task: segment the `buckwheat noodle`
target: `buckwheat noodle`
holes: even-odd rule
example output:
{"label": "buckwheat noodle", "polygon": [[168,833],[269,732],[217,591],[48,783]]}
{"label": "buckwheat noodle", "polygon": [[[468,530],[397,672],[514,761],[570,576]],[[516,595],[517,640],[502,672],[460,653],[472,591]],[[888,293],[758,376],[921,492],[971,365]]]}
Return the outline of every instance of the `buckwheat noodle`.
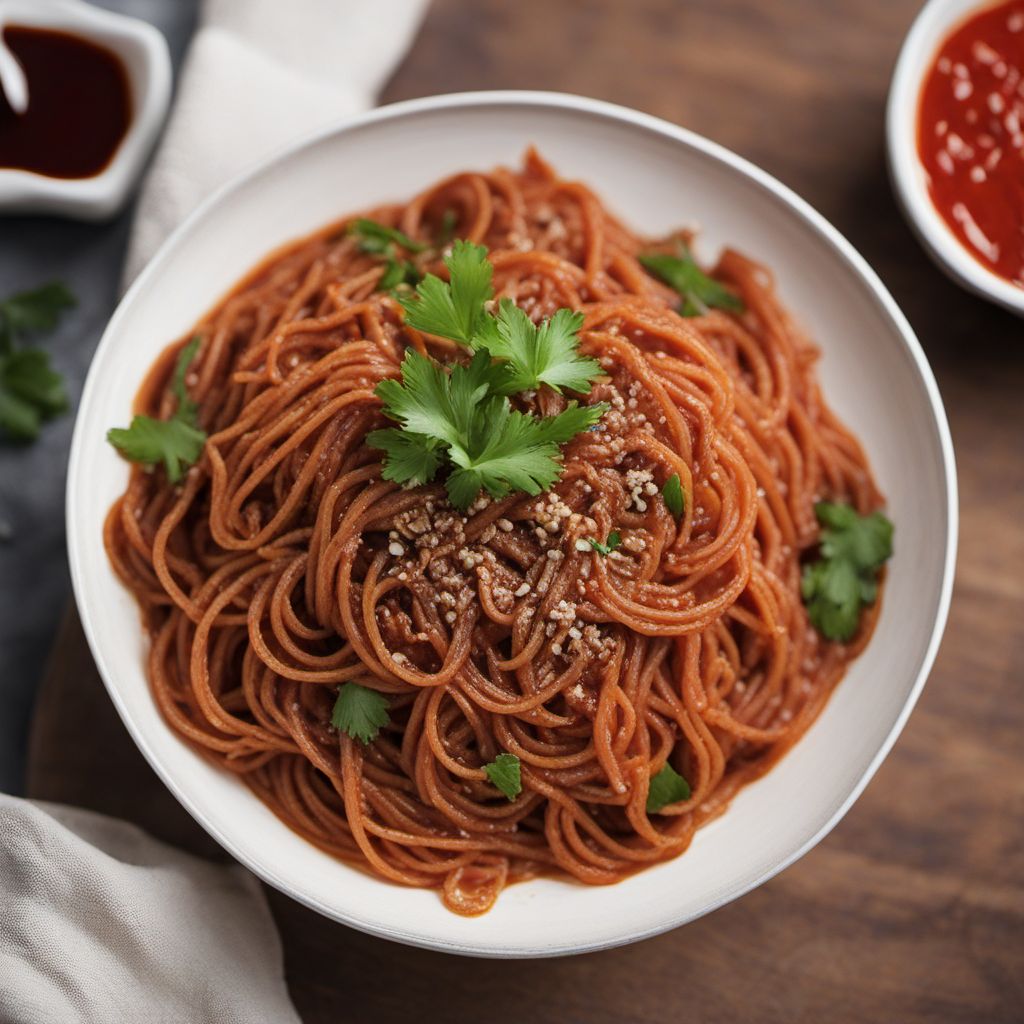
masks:
{"label": "buckwheat noodle", "polygon": [[[385,422],[372,389],[397,369],[409,344],[447,361],[463,357],[455,345],[405,329],[395,298],[374,290],[383,267],[336,224],[273,254],[194,328],[203,341],[186,381],[209,439],[200,462],[174,487],[161,471],[136,468],[106,523],[105,544],[117,573],[138,599],[151,640],[147,672],[159,710],[174,731],[241,778],[291,829],[326,851],[397,883],[441,889],[446,906],[465,915],[486,911],[506,884],[543,872],[603,885],[684,852],[698,827],[722,812],[738,789],[761,775],[805,732],[872,631],[879,604],[868,610],[852,644],[826,642],[810,625],[800,595],[800,558],[819,538],[813,503],[824,496],[869,512],[881,503],[860,445],[824,403],[814,371],[818,353],[778,302],[768,269],[730,250],[710,272],[744,299],[745,313],[680,317],[677,295],[645,272],[635,257],[656,244],[629,231],[581,184],[563,181],[532,151],[521,172],[459,173],[410,201],[367,214],[426,242],[436,238],[447,210],[455,212],[458,234],[489,247],[497,290],[537,317],[566,306],[585,312],[581,350],[599,359],[607,374],[584,399],[612,404],[600,426],[566,446],[562,479],[549,494],[480,501],[464,516],[447,505],[441,484],[406,490],[381,479],[379,455],[363,438]],[[390,724],[367,746],[329,725],[338,685],[351,680],[382,692],[390,703]],[[155,363],[138,397],[137,410],[164,418],[175,410],[168,386],[180,342]],[[650,816],[644,810],[648,781],[667,761],[691,784],[691,798]],[[490,785],[481,767],[503,751],[521,759],[523,793],[511,802]],[[671,473],[680,475],[688,503],[678,526],[658,492]],[[607,558],[576,542],[615,531],[624,543]],[[532,410],[553,415],[565,399],[547,390],[526,398]],[[445,274],[436,252],[421,259],[426,269]]]}

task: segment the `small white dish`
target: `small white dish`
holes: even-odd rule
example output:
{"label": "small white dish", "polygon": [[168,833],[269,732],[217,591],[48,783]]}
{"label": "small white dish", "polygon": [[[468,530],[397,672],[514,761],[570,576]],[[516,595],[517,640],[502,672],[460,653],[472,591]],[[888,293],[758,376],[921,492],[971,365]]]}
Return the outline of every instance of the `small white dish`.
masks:
{"label": "small white dish", "polygon": [[144,21],[91,6],[79,0],[0,0],[0,34],[8,24],[57,31],[82,37],[112,51],[124,64],[131,94],[132,114],[128,131],[107,166],[99,174],[86,178],[66,179],[51,177],[20,169],[0,168],[0,212],[60,214],[83,220],[101,220],[113,215],[124,204],[156,139],[169,105],[171,89],[171,65],[166,43],[159,31]]}
{"label": "small white dish", "polygon": [[[549,93],[498,92],[442,96],[388,106],[302,141],[213,195],[176,231],[132,285],[104,334],[86,382],[72,442],[66,504],[70,570],[84,630],[110,695],[139,748],[182,804],[231,854],[276,888],[327,916],[375,935],[444,951],[497,957],[538,957],[584,952],[642,939],[697,918],[757,886],[810,850],[848,810],[889,751],[921,691],[943,632],[952,587],[957,531],[955,467],[948,427],[933,376],[914,333],[875,274],[835,229],[784,185],[720,146],[656,118],[598,101]],[[687,853],[610,887],[593,887],[545,877],[514,885],[480,918],[462,918],[446,910],[436,892],[400,887],[330,857],[289,830],[234,776],[210,763],[169,729],[154,704],[145,675],[145,647],[137,606],[113,572],[102,545],[103,518],[126,484],[129,469],[105,440],[108,427],[129,421],[134,396],[156,355],[183,333],[267,252],[348,213],[408,197],[457,170],[517,164],[531,142],[566,176],[586,181],[627,224],[653,234],[701,220],[698,250],[708,259],[727,242],[768,263],[784,299],[823,349],[822,378],[828,400],[862,440],[887,498],[896,543],[877,631],[808,733],[765,777],[742,791],[725,814],[699,832]]]}
{"label": "small white dish", "polygon": [[935,207],[929,193],[927,175],[918,155],[917,131],[920,96],[924,81],[944,41],[968,16],[992,5],[980,0],[929,0],[919,12],[901,48],[888,95],[886,118],[886,136],[889,172],[897,198],[918,238],[938,266],[963,287],[1024,317],[1024,291],[991,271],[975,259],[951,230]]}

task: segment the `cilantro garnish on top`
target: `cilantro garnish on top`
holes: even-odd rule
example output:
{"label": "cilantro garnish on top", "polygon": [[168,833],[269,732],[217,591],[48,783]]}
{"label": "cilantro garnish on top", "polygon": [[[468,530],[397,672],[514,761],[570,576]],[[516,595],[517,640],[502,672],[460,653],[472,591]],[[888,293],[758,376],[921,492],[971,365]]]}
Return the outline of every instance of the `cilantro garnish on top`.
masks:
{"label": "cilantro garnish on top", "polygon": [[382,727],[390,721],[388,700],[382,693],[354,682],[346,682],[339,687],[331,718],[332,725],[352,738],[367,744],[374,740]]}
{"label": "cilantro garnish on top", "polygon": [[638,259],[650,272],[667,284],[681,296],[682,302],[679,311],[683,317],[701,316],[711,307],[721,308],[729,312],[741,312],[746,308],[741,298],[703,272],[686,246],[679,242],[678,255],[654,253],[640,255]]}
{"label": "cilantro garnish on top", "polygon": [[192,465],[201,455],[207,435],[197,424],[198,407],[188,394],[185,381],[186,373],[200,346],[200,338],[194,337],[182,349],[177,360],[171,383],[171,390],[177,401],[176,411],[169,420],[160,420],[144,415],[134,415],[129,428],[113,428],[108,431],[107,438],[123,456],[131,461],[152,465],[163,461],[169,482],[175,483],[181,478],[183,468]]}
{"label": "cilantro garnish on top", "polygon": [[497,755],[494,761],[482,766],[489,781],[511,802],[522,792],[521,765],[519,758],[513,754],[504,752]]}
{"label": "cilantro garnish on top", "polygon": [[401,427],[373,431],[366,442],[385,451],[383,478],[406,484],[426,484],[445,464],[451,470],[445,483],[451,503],[464,511],[483,489],[496,498],[518,489],[534,496],[553,485],[562,471],[559,446],[595,424],[608,408],[603,403],[582,407],[573,402],[557,416],[539,417],[512,408],[508,396],[546,384],[556,390],[589,391],[591,380],[601,372],[599,364],[578,354],[578,333],[584,318],[564,309],[538,326],[506,299],[495,316],[486,310],[492,295],[493,267],[484,248],[459,239],[445,261],[451,279],[447,283],[428,273],[413,295],[400,298],[408,325],[419,331],[459,342],[475,354],[469,364],[447,367],[411,348],[404,354],[401,380],[385,380],[375,389],[387,415]]}
{"label": "cilantro garnish on top", "polygon": [[456,508],[467,510],[483,488],[493,497],[502,497],[516,489],[534,495],[551,487],[561,473],[559,446],[596,423],[607,409],[607,405],[579,406],[574,402],[559,415],[541,418],[512,409],[507,396],[490,390],[498,369],[485,349],[477,352],[468,366],[456,364],[449,370],[436,361],[409,348],[402,363],[402,380],[385,380],[376,388],[386,414],[402,426],[374,431],[367,436],[367,443],[386,452],[382,476],[399,483],[421,484],[431,480],[446,461],[452,470],[446,482],[449,499]]}
{"label": "cilantro garnish on top", "polygon": [[428,247],[423,243],[417,242],[401,231],[366,218],[358,218],[349,225],[348,232],[357,238],[359,248],[362,252],[381,257],[384,261],[385,269],[376,285],[379,290],[388,291],[400,285],[415,285],[420,279],[420,272],[411,260],[400,257],[398,251],[399,247],[414,255],[423,251]]}
{"label": "cilantro garnish on top", "polygon": [[815,506],[816,515],[823,528],[820,541],[820,559],[803,566],[802,595],[812,624],[828,639],[847,641],[856,633],[863,608],[874,603],[877,596],[877,576],[883,564],[892,554],[893,523],[879,511],[862,517],[849,505],[819,501]]}
{"label": "cilantro garnish on top", "polygon": [[400,298],[408,325],[421,332],[457,341],[475,352],[486,349],[493,357],[504,361],[504,378],[494,380],[504,394],[514,394],[546,384],[558,392],[567,389],[582,393],[589,393],[591,381],[601,373],[600,365],[594,360],[580,355],[578,351],[578,333],[583,324],[583,315],[563,308],[538,326],[509,299],[502,299],[497,315],[490,314],[485,306],[493,296],[493,269],[485,247],[457,239],[445,261],[451,280],[446,282],[431,274],[426,275],[413,295]]}

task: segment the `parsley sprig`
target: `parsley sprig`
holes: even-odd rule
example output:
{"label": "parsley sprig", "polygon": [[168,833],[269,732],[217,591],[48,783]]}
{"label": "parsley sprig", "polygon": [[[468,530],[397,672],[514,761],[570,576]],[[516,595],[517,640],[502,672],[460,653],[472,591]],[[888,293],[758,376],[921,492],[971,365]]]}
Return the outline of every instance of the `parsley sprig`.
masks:
{"label": "parsley sprig", "polygon": [[353,738],[367,744],[376,738],[381,728],[390,722],[389,705],[386,697],[377,691],[354,682],[347,682],[340,686],[332,713],[331,723],[338,729]]}
{"label": "parsley sprig", "polygon": [[672,766],[666,762],[662,769],[650,779],[646,807],[648,814],[660,812],[665,806],[690,798],[691,789],[686,779],[677,773]]}
{"label": "parsley sprig", "polygon": [[412,261],[399,255],[399,247],[414,255],[427,249],[426,244],[415,241],[403,232],[366,218],[358,218],[349,225],[348,231],[357,238],[359,249],[363,252],[381,257],[385,264],[385,269],[376,286],[380,291],[389,291],[401,285],[415,286],[420,280],[420,272]]}
{"label": "parsley sprig", "polygon": [[400,298],[407,324],[418,331],[456,341],[474,352],[485,350],[493,357],[503,361],[504,378],[494,380],[495,387],[502,393],[511,395],[546,385],[560,392],[565,389],[581,393],[589,393],[591,381],[603,371],[596,361],[578,353],[578,333],[583,323],[584,315],[562,308],[538,326],[508,298],[501,301],[497,315],[490,314],[486,307],[493,294],[493,269],[485,247],[457,239],[445,261],[451,280],[446,282],[431,274],[426,275],[413,295]]}
{"label": "parsley sprig", "polygon": [[494,761],[484,765],[484,770],[490,782],[511,802],[522,792],[521,771],[520,759],[514,754],[504,752],[496,756]]}
{"label": "parsley sprig", "polygon": [[31,440],[38,436],[41,423],[67,409],[67,398],[62,377],[52,368],[48,353],[36,347],[15,347],[15,338],[27,333],[53,330],[65,310],[76,303],[66,286],[59,282],[52,282],[36,289],[15,294],[0,302],[0,426],[7,435],[22,440]]}
{"label": "parsley sprig", "polygon": [[592,548],[600,554],[605,557],[617,549],[621,544],[621,534],[617,531],[611,531],[603,544],[592,537],[585,538]]}
{"label": "parsley sprig", "polygon": [[383,380],[375,392],[384,402],[384,412],[402,426],[374,431],[367,436],[367,443],[386,452],[382,476],[399,483],[420,484],[430,481],[447,461],[452,470],[445,483],[449,499],[456,508],[467,510],[482,488],[497,499],[517,489],[533,495],[549,488],[561,474],[559,446],[596,423],[608,408],[602,404],[580,407],[574,402],[556,416],[540,418],[512,409],[507,397],[490,391],[497,371],[487,350],[478,351],[468,366],[452,365],[450,372],[440,363],[409,348],[402,363],[402,380]]}
{"label": "parsley sprig", "polygon": [[862,517],[850,505],[825,502],[815,504],[816,515],[823,528],[820,540],[820,559],[803,566],[802,593],[812,624],[827,638],[847,642],[857,631],[862,610],[876,601],[878,572],[892,553],[893,523],[879,511]]}
{"label": "parsley sprig", "polygon": [[703,272],[686,246],[681,241],[678,246],[678,255],[658,253],[641,254],[638,259],[650,272],[667,284],[681,296],[682,300],[679,312],[685,317],[698,316],[707,313],[710,307],[716,307],[731,312],[742,312],[745,308],[743,301],[735,294]]}
{"label": "parsley sprig", "polygon": [[451,242],[454,237],[455,232],[458,225],[458,216],[455,210],[451,208],[446,208],[443,214],[438,228],[437,243],[440,246],[444,246]]}
{"label": "parsley sprig", "polygon": [[685,509],[685,498],[679,474],[674,472],[666,481],[662,489],[662,495],[666,506],[677,522],[682,520]]}
{"label": "parsley sprig", "polygon": [[192,465],[201,455],[207,435],[197,424],[198,407],[188,394],[185,381],[187,371],[199,348],[202,339],[194,337],[183,348],[177,360],[171,383],[171,390],[178,403],[174,414],[169,420],[160,420],[141,414],[134,415],[129,428],[113,428],[108,431],[107,438],[123,456],[132,461],[150,465],[163,462],[169,482],[176,483],[181,477],[183,468]]}
{"label": "parsley sprig", "polygon": [[583,317],[563,309],[538,327],[507,299],[494,317],[485,307],[492,295],[493,268],[484,248],[459,239],[446,260],[450,281],[428,274],[412,297],[401,297],[407,324],[420,332],[457,341],[475,353],[469,365],[455,364],[449,368],[411,348],[404,355],[400,380],[385,380],[375,389],[386,414],[401,426],[370,432],[366,442],[384,451],[383,478],[411,486],[426,483],[446,466],[450,471],[445,484],[450,502],[461,511],[468,508],[483,489],[497,499],[517,489],[533,495],[549,488],[561,475],[560,445],[597,423],[608,407],[602,403],[582,407],[573,401],[557,416],[539,417],[513,409],[507,396],[545,384],[557,390],[587,391],[601,367],[595,361],[579,357],[577,336]]}

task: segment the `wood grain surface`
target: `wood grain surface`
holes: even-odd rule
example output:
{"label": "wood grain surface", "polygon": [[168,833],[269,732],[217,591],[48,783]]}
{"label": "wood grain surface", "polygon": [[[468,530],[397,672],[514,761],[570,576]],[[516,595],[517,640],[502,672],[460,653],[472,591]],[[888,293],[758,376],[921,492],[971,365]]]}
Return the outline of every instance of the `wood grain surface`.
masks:
{"label": "wood grain surface", "polygon": [[[877,269],[913,323],[936,371],[952,425],[960,475],[962,519],[959,571],[949,628],[932,678],[901,740],[860,801],[827,840],[777,879],[705,919],[634,947],[554,961],[522,962],[473,961],[388,944],[333,924],[274,892],[269,895],[284,938],[288,982],[304,1021],[483,1021],[487,1024],[656,1021],[745,1022],[975,1021],[994,1024],[1024,1020],[1024,328],[1019,320],[959,291],[926,260],[897,211],[883,168],[883,112],[887,85],[899,44],[918,6],[915,0],[518,0],[437,0],[410,55],[386,91],[386,100],[468,89],[522,87],[575,91],[636,107],[699,131],[758,163],[793,187],[837,225]],[[84,805],[138,821],[158,836],[212,856],[223,856],[162,787],[131,743],[104,694],[73,614],[64,626],[38,706],[30,761],[30,794]]]}

